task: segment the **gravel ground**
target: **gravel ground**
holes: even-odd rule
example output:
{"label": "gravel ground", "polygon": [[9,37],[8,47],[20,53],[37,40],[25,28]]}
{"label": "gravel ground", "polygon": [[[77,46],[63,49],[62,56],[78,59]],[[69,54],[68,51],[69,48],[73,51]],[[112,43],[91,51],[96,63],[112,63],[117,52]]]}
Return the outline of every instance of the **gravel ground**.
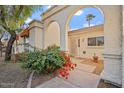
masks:
{"label": "gravel ground", "polygon": [[5,88],[12,88],[10,87],[15,88],[22,88],[26,87],[29,75],[29,72],[28,72],[21,68],[21,64],[19,63],[0,63],[0,87]]}
{"label": "gravel ground", "polygon": [[55,77],[56,76],[50,75],[49,75],[41,73],[42,74],[37,75],[39,74],[34,74],[32,81],[32,86],[31,87],[33,88],[51,79]]}
{"label": "gravel ground", "polygon": [[[30,74],[30,72],[25,70],[22,68],[21,67],[21,63],[7,62],[6,64],[4,61],[0,61],[0,88],[26,88]],[[34,74],[32,81],[32,86],[30,87],[34,87],[33,88],[45,82],[46,81],[47,81],[53,78],[55,76],[51,75],[53,76],[45,74],[41,74],[37,75],[39,74]],[[2,60],[1,57],[0,60]]]}
{"label": "gravel ground", "polygon": [[100,82],[98,86],[98,88],[121,88],[119,87],[107,82],[104,82],[104,80],[100,80]]}

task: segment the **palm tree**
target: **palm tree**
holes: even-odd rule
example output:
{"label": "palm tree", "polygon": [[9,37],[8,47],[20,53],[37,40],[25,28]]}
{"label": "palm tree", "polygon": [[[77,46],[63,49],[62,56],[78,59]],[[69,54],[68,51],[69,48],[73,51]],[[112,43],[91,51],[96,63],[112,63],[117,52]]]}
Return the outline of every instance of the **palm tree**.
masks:
{"label": "palm tree", "polygon": [[91,20],[96,17],[92,14],[88,14],[86,17],[86,21],[88,21],[88,24],[90,28],[90,26]]}
{"label": "palm tree", "polygon": [[13,44],[16,39],[17,35],[16,34],[17,31],[21,31],[21,26],[30,15],[31,17],[32,12],[33,12],[38,9],[40,9],[41,6],[30,6],[18,5],[14,6],[10,5],[2,6],[1,4],[0,9],[0,30],[9,32],[11,36],[8,42],[5,55],[5,61],[7,61],[11,59],[11,55],[12,47]]}

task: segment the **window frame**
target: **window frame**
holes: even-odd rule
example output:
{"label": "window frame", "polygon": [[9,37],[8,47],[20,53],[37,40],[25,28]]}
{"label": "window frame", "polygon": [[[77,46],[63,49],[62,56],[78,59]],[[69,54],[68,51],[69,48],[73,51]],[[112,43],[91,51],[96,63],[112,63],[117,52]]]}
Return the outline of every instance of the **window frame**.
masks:
{"label": "window frame", "polygon": [[[103,47],[104,45],[104,36],[96,36],[98,37],[93,37],[87,38],[87,46],[90,47]],[[98,38],[103,38],[103,44],[102,45],[98,45]],[[90,40],[95,39],[95,43],[94,44],[90,44],[89,42],[93,42],[88,40],[92,39]]]}

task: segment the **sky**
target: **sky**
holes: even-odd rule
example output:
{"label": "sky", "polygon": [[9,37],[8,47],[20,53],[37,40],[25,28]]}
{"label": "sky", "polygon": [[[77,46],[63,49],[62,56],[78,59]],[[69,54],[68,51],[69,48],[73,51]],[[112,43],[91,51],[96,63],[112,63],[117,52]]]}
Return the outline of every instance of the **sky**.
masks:
{"label": "sky", "polygon": [[[26,18],[28,19],[24,22],[28,24],[29,23],[33,20],[36,19],[37,20],[41,20],[41,14],[52,7],[52,5],[45,5],[41,7],[41,9],[36,11],[32,13],[32,15],[28,18]],[[43,11],[42,9],[43,7]]]}
{"label": "sky", "polygon": [[91,21],[91,26],[99,25],[104,23],[104,17],[102,13],[96,8],[84,8],[80,10],[75,13],[72,17],[70,21],[70,25],[69,23],[71,30],[73,30],[83,28],[88,27],[88,22],[86,21],[86,17],[88,14],[92,14],[96,17],[92,20]]}
{"label": "sky", "polygon": [[[74,14],[70,20],[69,26],[71,30],[73,30],[83,28],[88,27],[88,22],[86,21],[86,17],[88,14],[92,14],[96,16],[95,17],[92,21],[91,19],[91,26],[100,25],[98,24],[103,24],[104,22],[104,16],[103,15],[98,9],[94,8],[84,8],[82,9],[81,9]],[[33,14],[28,18],[27,19],[25,23],[29,23],[30,22],[34,19],[39,20],[41,20],[41,16],[39,16],[43,13],[42,12],[44,12],[52,7],[51,5],[44,5],[43,8],[43,11],[42,10],[42,9],[41,9],[37,11],[33,12]]]}

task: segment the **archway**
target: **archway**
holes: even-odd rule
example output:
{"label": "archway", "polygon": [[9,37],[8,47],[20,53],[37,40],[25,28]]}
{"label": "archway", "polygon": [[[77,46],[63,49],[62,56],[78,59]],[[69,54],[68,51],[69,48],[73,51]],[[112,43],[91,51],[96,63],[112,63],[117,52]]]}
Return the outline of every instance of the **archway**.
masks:
{"label": "archway", "polygon": [[[104,47],[104,30],[103,32],[104,28],[104,16],[97,8],[89,7],[87,8],[83,8],[79,10],[75,13],[73,14],[75,15],[71,16],[70,21],[68,24],[67,30],[69,31],[68,34],[69,34],[68,37],[69,41],[68,42],[68,47],[70,51],[71,52],[76,55],[79,56],[85,56],[86,54],[86,52],[88,52],[90,53],[86,55],[93,56],[94,53],[99,54],[97,55],[102,56],[103,52],[103,51],[99,49]],[[90,24],[89,25],[86,17],[90,17],[90,15],[94,17],[95,18],[93,18],[89,20]],[[101,51],[102,53],[96,53],[95,51],[99,52]],[[70,39],[74,39],[72,40],[70,42]],[[100,50],[100,51],[97,51],[97,49]],[[94,42],[94,43],[91,42],[95,41]],[[101,42],[102,44],[99,43]],[[89,49],[92,48],[94,49]],[[87,51],[85,51],[86,49]],[[77,49],[78,48],[80,49]],[[91,51],[93,52],[90,52]]]}
{"label": "archway", "polygon": [[60,46],[60,28],[59,24],[55,21],[52,21],[48,24],[47,29],[45,32],[45,48],[49,47],[47,46],[55,45]]}
{"label": "archway", "polygon": [[52,9],[55,11],[48,11],[45,15],[44,20],[46,24],[47,25],[51,20],[55,20],[60,24],[61,36],[60,42],[61,44],[61,50],[66,51],[68,51],[68,34],[67,30],[69,22],[74,13],[75,13],[82,8],[90,7],[94,7],[98,9],[102,12],[103,11],[105,19],[104,28],[104,41],[105,39],[104,46],[104,69],[102,75],[101,73],[101,77],[102,79],[110,81],[120,85],[122,84],[122,73],[120,73],[122,70],[122,45],[121,47],[122,41],[121,43],[122,35],[122,20],[121,22],[122,14],[122,6],[114,6],[116,5],[111,6],[107,5],[108,6],[100,5],[77,5],[73,6],[74,5],[70,6],[57,6]]}
{"label": "archway", "polygon": [[[68,49],[73,58],[80,59],[82,59],[82,64],[93,66],[97,67],[90,72],[100,75],[103,70],[103,64],[104,56],[103,58],[104,46],[104,15],[102,11],[98,8],[94,7],[89,7],[81,8],[81,7],[77,10],[76,8],[75,11],[71,13],[73,14],[69,14],[72,16],[69,16],[67,22],[66,27],[66,31],[68,31]],[[91,17],[91,16],[94,17],[90,20],[90,25],[88,22],[87,18],[88,16]],[[98,58],[97,59],[97,60],[94,59]],[[84,70],[86,70],[85,68]]]}

